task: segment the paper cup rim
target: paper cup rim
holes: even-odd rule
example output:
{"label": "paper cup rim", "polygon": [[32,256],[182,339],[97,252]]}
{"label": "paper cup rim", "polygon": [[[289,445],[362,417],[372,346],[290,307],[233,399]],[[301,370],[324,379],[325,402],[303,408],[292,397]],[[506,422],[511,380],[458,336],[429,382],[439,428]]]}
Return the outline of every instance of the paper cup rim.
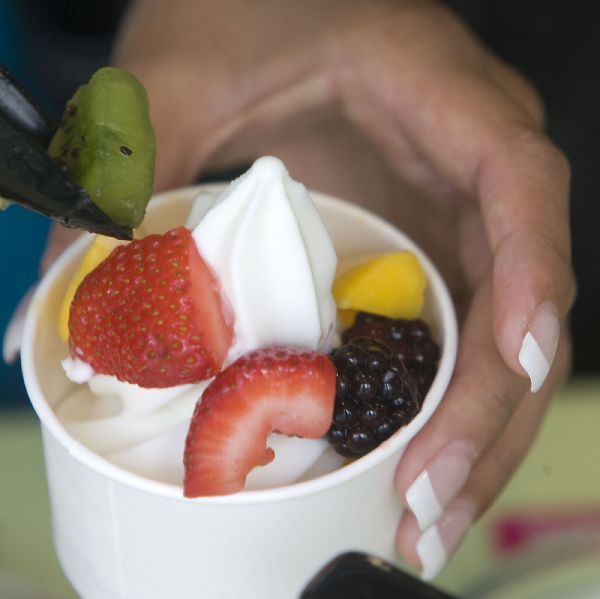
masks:
{"label": "paper cup rim", "polygon": [[[149,479],[120,467],[91,451],[67,432],[45,399],[36,374],[34,354],[34,336],[44,298],[62,270],[82,252],[91,239],[91,235],[84,235],[65,250],[45,275],[35,292],[25,320],[21,358],[23,376],[30,400],[42,424],[55,439],[77,460],[101,474],[126,486],[174,500],[190,502],[218,504],[249,504],[289,500],[308,494],[314,494],[344,483],[375,466],[393,454],[400,452],[422,427],[438,406],[450,381],[456,358],[458,338],[457,322],[451,298],[439,272],[424,252],[402,231],[384,219],[366,209],[320,192],[310,191],[311,195],[318,208],[325,205],[330,209],[353,213],[358,217],[374,223],[378,227],[402,239],[402,243],[418,256],[438,305],[443,330],[444,342],[437,372],[420,411],[413,420],[368,454],[330,473],[305,481],[268,489],[242,491],[231,495],[194,498],[183,497],[182,487]],[[181,188],[158,194],[152,200],[152,205],[166,201],[175,194],[196,194],[202,191],[220,191],[226,184],[207,184]]]}

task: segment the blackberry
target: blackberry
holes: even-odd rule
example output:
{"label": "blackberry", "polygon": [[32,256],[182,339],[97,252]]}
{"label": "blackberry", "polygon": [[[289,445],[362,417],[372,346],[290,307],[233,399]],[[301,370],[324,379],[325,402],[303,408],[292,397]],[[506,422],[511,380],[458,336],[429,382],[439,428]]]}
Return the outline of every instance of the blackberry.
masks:
{"label": "blackberry", "polygon": [[385,343],[379,340],[362,337],[358,337],[334,350],[331,355],[337,371],[336,397],[332,424],[327,434],[327,439],[336,452],[346,457],[358,457],[366,454],[392,435],[397,430],[411,421],[420,409],[415,383],[404,364]]}
{"label": "blackberry", "polygon": [[416,383],[419,403],[422,403],[432,383],[436,373],[440,356],[440,348],[432,338],[430,329],[426,322],[420,319],[407,320],[403,319],[394,319],[365,312],[358,312],[354,325],[342,333],[342,342],[346,343],[358,337],[364,337],[383,341],[405,365]]}

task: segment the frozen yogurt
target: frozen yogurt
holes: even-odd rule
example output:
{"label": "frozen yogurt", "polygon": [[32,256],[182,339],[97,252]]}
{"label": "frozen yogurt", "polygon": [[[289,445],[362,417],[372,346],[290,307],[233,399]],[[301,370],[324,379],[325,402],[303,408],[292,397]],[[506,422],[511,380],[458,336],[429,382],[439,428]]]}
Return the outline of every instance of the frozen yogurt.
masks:
{"label": "frozen yogurt", "polygon": [[331,348],[336,316],[336,306],[331,292],[336,268],[336,255],[329,235],[304,185],[292,180],[282,162],[273,157],[263,157],[255,162],[248,172],[233,182],[227,191],[218,197],[192,233],[200,253],[216,273],[235,316],[235,337],[227,359],[232,360],[253,349],[274,344],[299,346],[327,351]]}
{"label": "frozen yogurt", "polygon": [[[186,224],[190,227],[198,250],[218,278],[224,298],[233,315],[234,337],[223,366],[250,350],[271,345],[285,345],[330,351],[335,332],[336,306],[331,292],[337,260],[331,240],[305,187],[291,178],[280,160],[264,156],[222,193],[212,197],[204,193],[199,195]],[[67,430],[86,446],[116,464],[153,479],[179,485],[182,479],[182,456],[188,426],[195,404],[209,381],[160,389],[140,387],[105,374],[98,374],[79,356],[72,356],[63,361],[64,371],[72,381],[81,385],[57,406],[56,412]],[[338,467],[344,460],[333,453],[324,439],[300,439],[274,433],[269,436],[269,446],[274,450],[275,458],[270,464],[252,471],[245,486],[249,489],[279,486]]]}
{"label": "frozen yogurt", "polygon": [[436,372],[439,351],[421,314],[427,282],[416,255],[405,251],[355,257],[345,261],[336,278],[337,258],[330,236],[305,186],[291,179],[284,165],[275,157],[263,157],[219,194],[199,193],[184,226],[118,247],[82,280],[69,310],[70,357],[62,362],[66,375],[79,385],[58,404],[55,411],[66,429],[88,448],[117,465],[154,480],[182,486],[187,497],[281,486],[319,476],[371,451],[416,416]]}

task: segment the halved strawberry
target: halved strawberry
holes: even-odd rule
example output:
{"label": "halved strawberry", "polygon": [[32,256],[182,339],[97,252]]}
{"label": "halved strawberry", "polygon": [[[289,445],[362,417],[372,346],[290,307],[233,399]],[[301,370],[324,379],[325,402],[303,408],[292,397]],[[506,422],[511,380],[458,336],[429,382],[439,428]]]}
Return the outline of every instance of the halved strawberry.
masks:
{"label": "halved strawberry", "polygon": [[269,463],[274,457],[272,450],[266,446],[267,435],[274,431],[307,438],[319,438],[325,435],[331,423],[335,395],[336,369],[327,355],[311,350],[286,347],[271,347],[246,353],[220,373],[204,392],[194,411],[186,441],[184,460],[184,496],[191,497],[230,494],[243,489],[246,477],[252,468]]}
{"label": "halved strawberry", "polygon": [[218,282],[201,257],[189,230],[181,227],[162,235],[152,235],[117,248],[95,269],[87,275],[78,288],[70,308],[69,323],[71,354],[89,363],[95,372],[115,376],[120,380],[146,387],[167,387],[204,380],[218,372],[231,344],[233,333],[232,319],[222,300]]}

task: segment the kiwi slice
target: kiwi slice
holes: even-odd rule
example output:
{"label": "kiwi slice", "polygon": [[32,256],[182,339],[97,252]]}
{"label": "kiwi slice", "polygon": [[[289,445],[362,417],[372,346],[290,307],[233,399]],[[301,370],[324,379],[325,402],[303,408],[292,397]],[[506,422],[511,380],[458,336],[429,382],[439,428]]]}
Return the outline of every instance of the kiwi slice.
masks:
{"label": "kiwi slice", "polygon": [[134,228],[141,223],[153,188],[155,153],[155,138],[149,115],[149,105],[145,89],[132,75],[121,69],[106,67],[97,70],[88,83],[80,87],[68,102],[60,125],[50,143],[48,152],[89,195],[93,202],[117,224]]}

